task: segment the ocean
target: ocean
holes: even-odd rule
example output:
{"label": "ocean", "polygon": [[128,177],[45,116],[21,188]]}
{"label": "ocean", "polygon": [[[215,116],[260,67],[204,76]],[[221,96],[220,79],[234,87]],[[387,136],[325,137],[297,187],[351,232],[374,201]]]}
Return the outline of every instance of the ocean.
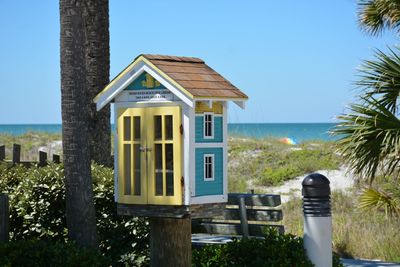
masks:
{"label": "ocean", "polygon": [[[228,123],[228,135],[231,136],[245,137],[260,138],[266,138],[270,137],[275,138],[290,138],[297,142],[313,140],[333,141],[338,138],[329,135],[329,131],[336,125],[333,123]],[[0,124],[0,134],[20,135],[29,132],[61,133],[61,124],[20,124],[10,125]]]}

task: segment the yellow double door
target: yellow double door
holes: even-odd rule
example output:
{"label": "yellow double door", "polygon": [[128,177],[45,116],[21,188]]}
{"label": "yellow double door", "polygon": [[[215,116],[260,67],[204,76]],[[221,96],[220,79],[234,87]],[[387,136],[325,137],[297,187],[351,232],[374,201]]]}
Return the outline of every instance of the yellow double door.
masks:
{"label": "yellow double door", "polygon": [[181,115],[179,106],[166,107],[130,108],[118,109],[118,183],[119,203],[136,204],[177,205],[182,205],[181,166]]}

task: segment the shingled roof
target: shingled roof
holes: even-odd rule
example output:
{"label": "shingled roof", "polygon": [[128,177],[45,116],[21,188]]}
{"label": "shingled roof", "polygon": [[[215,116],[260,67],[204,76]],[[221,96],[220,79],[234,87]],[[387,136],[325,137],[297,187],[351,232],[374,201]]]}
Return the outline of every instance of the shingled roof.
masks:
{"label": "shingled roof", "polygon": [[140,71],[149,71],[151,75],[158,76],[161,80],[164,79],[173,84],[169,89],[176,93],[186,103],[191,105],[193,101],[198,100],[219,99],[235,101],[238,105],[249,98],[236,87],[218,73],[211,68],[202,60],[198,58],[147,54],[141,54],[128,66],[120,73],[96,96],[94,100],[99,110],[115,98],[116,95],[129,85],[140,73]]}
{"label": "shingled roof", "polygon": [[236,87],[205,63],[202,59],[191,57],[183,57],[159,55],[147,54],[140,55],[147,59],[158,68],[188,91],[195,97],[205,98],[209,97],[213,98],[217,97],[226,98],[234,98],[247,99],[247,96]]}

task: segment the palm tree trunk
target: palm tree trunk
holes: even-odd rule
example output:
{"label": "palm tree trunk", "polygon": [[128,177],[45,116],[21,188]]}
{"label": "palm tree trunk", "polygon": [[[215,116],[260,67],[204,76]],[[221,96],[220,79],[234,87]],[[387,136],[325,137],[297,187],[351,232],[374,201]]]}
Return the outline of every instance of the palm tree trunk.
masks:
{"label": "palm tree trunk", "polygon": [[66,190],[66,213],[68,232],[70,238],[76,241],[78,245],[86,247],[97,247],[97,237],[95,213],[93,198],[93,191],[91,175],[88,122],[89,118],[89,111],[86,79],[85,56],[85,35],[83,19],[83,0],[60,0],[60,22],[61,30],[60,34],[61,56],[61,75],[62,121],[63,154]]}
{"label": "palm tree trunk", "polygon": [[161,266],[185,267],[191,266],[192,251],[191,248],[191,221],[190,217],[180,219],[168,218],[150,218],[150,266],[154,267]]}
{"label": "palm tree trunk", "polygon": [[89,127],[90,137],[90,141],[91,159],[100,164],[111,167],[113,163],[111,159],[111,140],[110,117],[110,106],[108,105],[98,112],[96,110],[96,106],[92,100],[109,82],[110,51],[109,50],[109,0],[86,0],[85,13],[86,45],[86,64],[88,92],[90,107],[90,123]]}

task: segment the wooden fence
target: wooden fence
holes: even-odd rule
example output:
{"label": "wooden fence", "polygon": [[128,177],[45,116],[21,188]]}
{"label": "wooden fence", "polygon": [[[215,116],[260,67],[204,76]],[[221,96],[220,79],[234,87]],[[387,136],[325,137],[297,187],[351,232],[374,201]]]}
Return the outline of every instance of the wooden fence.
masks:
{"label": "wooden fence", "polygon": [[[48,163],[48,156],[46,152],[40,151],[39,152],[38,157],[38,161],[21,161],[21,145],[17,144],[13,144],[12,155],[12,160],[5,160],[5,145],[1,145],[0,148],[0,161],[3,161],[8,162],[13,164],[21,164],[27,167],[29,167],[37,163],[39,167],[43,167],[47,165]],[[60,156],[56,154],[52,154],[52,161],[55,163],[60,163]]]}

